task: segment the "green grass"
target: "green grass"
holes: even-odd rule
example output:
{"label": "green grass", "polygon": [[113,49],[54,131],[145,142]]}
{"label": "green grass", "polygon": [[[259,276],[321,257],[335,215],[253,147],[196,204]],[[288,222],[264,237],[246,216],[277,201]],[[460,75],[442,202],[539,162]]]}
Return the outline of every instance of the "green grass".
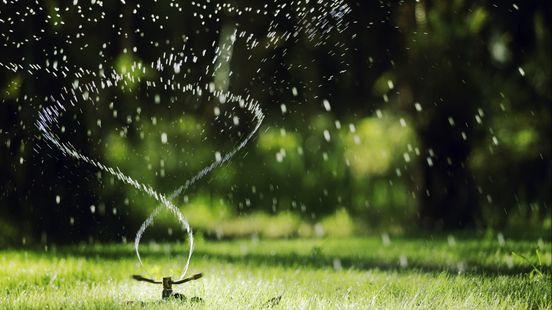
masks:
{"label": "green grass", "polygon": [[[230,241],[198,241],[190,272],[204,272],[204,279],[175,288],[189,297],[198,296],[204,300],[204,304],[191,304],[193,308],[220,309],[251,308],[260,310],[271,299],[281,296],[281,300],[274,308],[288,309],[307,308],[315,309],[354,308],[410,309],[415,308],[448,309],[551,308],[552,259],[550,241],[507,241],[501,245],[494,239],[393,239],[385,246],[380,237],[327,239],[267,240],[246,239]],[[130,280],[132,274],[159,276],[165,271],[182,267],[174,262],[184,246],[143,245],[142,253],[145,260],[145,267],[139,267],[131,245],[103,245],[50,248],[46,251],[34,249],[0,250],[0,308],[182,308],[182,302],[160,302],[161,287]],[[536,248],[540,250],[540,265],[535,252]],[[531,272],[536,268],[543,274]],[[512,255],[512,251],[524,256]]]}

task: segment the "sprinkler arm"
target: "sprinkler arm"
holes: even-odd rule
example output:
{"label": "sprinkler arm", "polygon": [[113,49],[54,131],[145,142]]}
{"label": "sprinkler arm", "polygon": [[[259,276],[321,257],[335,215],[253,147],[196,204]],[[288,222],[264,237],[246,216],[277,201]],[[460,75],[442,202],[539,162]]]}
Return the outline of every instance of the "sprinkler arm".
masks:
{"label": "sprinkler arm", "polygon": [[[199,273],[192,276],[178,281],[174,281],[170,280],[170,284],[182,284],[190,281],[199,279],[202,277],[202,273]],[[163,284],[163,281],[157,281],[152,279],[146,278],[140,275],[133,275],[132,278],[138,281],[146,282],[154,284]]]}
{"label": "sprinkler arm", "polygon": [[195,280],[202,278],[202,273],[198,273],[190,277],[177,281],[172,281],[172,284],[182,284],[190,281]]}
{"label": "sprinkler arm", "polygon": [[156,284],[162,284],[162,282],[160,281],[154,281],[156,280],[146,278],[140,275],[133,275],[132,278],[138,281],[146,282]]}

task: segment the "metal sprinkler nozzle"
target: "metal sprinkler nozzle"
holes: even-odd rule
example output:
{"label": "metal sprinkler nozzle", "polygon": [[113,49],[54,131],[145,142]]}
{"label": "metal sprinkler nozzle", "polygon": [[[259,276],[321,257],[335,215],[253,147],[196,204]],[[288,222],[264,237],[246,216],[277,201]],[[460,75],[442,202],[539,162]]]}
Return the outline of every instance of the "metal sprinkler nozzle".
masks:
{"label": "metal sprinkler nozzle", "polygon": [[132,278],[138,281],[150,283],[155,284],[163,284],[162,298],[167,299],[173,297],[183,298],[183,295],[177,293],[173,293],[172,285],[176,285],[185,283],[190,281],[199,279],[203,276],[201,272],[190,277],[177,281],[173,281],[171,277],[163,277],[161,281],[152,279],[146,278],[140,275],[133,275]]}

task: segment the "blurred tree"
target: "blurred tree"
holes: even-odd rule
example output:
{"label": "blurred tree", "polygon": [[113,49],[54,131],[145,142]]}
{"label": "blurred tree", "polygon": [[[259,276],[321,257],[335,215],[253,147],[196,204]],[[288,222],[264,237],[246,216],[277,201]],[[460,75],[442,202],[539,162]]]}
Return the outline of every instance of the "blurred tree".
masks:
{"label": "blurred tree", "polygon": [[[306,21],[291,4],[285,8],[292,19],[265,15],[247,18],[227,12],[218,19],[191,17],[199,9],[192,3],[142,2],[137,13],[130,9],[137,1],[80,4],[87,10],[56,11],[56,1],[34,2],[21,1],[12,5],[23,11],[28,4],[39,13],[20,22],[15,33],[1,38],[0,62],[38,63],[44,65],[67,63],[106,73],[111,67],[124,74],[133,62],[150,64],[166,51],[182,55],[204,55],[186,67],[189,81],[214,82],[205,72],[217,44],[225,43],[233,29],[245,30],[261,43],[252,49],[239,39],[229,58],[219,63],[217,86],[258,100],[269,116],[254,148],[253,144],[234,161],[201,183],[181,200],[221,201],[241,213],[294,211],[313,223],[344,207],[362,224],[382,229],[394,224],[408,229],[415,209],[424,228],[453,229],[478,226],[505,227],[515,221],[520,226],[542,221],[550,212],[551,165],[550,161],[551,43],[551,2],[479,1],[349,1],[353,8],[348,31],[334,32],[318,42],[294,27]],[[146,197],[85,165],[75,165],[37,139],[34,124],[39,107],[49,104],[48,96],[78,79],[73,75],[55,78],[43,71],[34,76],[1,70],[0,137],[0,207],[1,223],[16,223],[4,231],[13,236],[16,229],[37,239],[82,240],[90,236],[116,240],[127,231],[131,234],[152,206]],[[218,98],[175,97],[175,93],[160,86],[146,91],[144,85],[127,81],[127,90],[106,89],[80,111],[71,111],[64,116],[71,142],[88,155],[120,168],[166,192],[201,168],[219,153],[233,146],[251,124],[243,120],[234,132],[221,132],[225,125],[210,120]],[[44,39],[17,48],[5,40],[23,40],[39,33]],[[288,31],[295,35],[275,44],[264,31],[272,24],[275,38]],[[324,25],[312,22],[311,29],[316,38],[324,34]],[[144,76],[171,80],[172,70]],[[0,9],[1,20],[6,21],[16,13]],[[218,3],[204,2],[205,12],[213,12]],[[166,133],[171,143],[161,143],[160,132]],[[252,3],[236,0],[232,4],[241,7]],[[71,35],[73,40],[59,41],[65,35]]]}
{"label": "blurred tree", "polygon": [[[541,159],[535,162],[529,155],[515,164],[536,165],[523,173],[515,173],[527,178],[525,183],[514,186],[511,179],[505,187],[487,183],[486,177],[477,179],[485,169],[473,170],[470,161],[475,151],[489,149],[493,153],[493,143],[498,144],[493,134],[493,127],[483,123],[482,118],[495,119],[497,108],[506,96],[516,107],[515,114],[544,109],[548,111],[538,115],[532,112],[534,121],[543,125],[537,135],[539,140],[549,138],[550,132],[548,104],[551,96],[541,87],[532,89],[525,86],[523,66],[526,59],[541,59],[543,72],[533,72],[542,79],[538,84],[550,82],[550,60],[542,58],[543,51],[550,50],[550,18],[542,18],[542,12],[549,11],[549,4],[531,3],[519,8],[515,2],[502,2],[496,5],[480,1],[460,1],[448,2],[419,1],[412,4],[401,6],[397,11],[397,23],[403,29],[405,54],[395,71],[403,88],[398,93],[400,104],[399,108],[410,113],[415,120],[423,151],[422,165],[424,182],[421,186],[420,219],[425,227],[441,229],[461,228],[478,224],[489,224],[481,216],[481,206],[492,201],[491,189],[497,189],[496,196],[503,196],[503,191],[509,188],[532,188],[530,179],[550,184],[550,165],[541,157],[550,155],[550,147],[545,147],[532,155],[540,153]],[[500,208],[511,209],[516,202],[513,196],[500,200]],[[509,38],[508,46],[496,44],[505,44],[496,41],[497,36]],[[538,199],[546,204],[551,200],[548,194]],[[496,161],[497,155],[490,154],[488,165]],[[497,162],[512,164],[512,160],[502,158]],[[486,189],[481,188],[482,183],[489,185]],[[529,97],[532,103],[526,104]]]}

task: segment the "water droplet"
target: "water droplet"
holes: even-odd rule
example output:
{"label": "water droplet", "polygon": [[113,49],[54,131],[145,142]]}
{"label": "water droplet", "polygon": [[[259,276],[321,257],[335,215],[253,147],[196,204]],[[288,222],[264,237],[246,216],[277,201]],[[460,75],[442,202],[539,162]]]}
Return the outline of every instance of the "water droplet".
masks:
{"label": "water droplet", "polygon": [[427,157],[426,160],[429,167],[433,167],[434,164],[432,159],[431,157]]}
{"label": "water droplet", "polygon": [[331,138],[330,132],[328,130],[324,130],[323,134],[326,141],[329,142],[330,142]]}
{"label": "water droplet", "polygon": [[388,233],[383,233],[381,236],[383,245],[386,247],[390,245],[391,243],[390,237]]}
{"label": "water droplet", "polygon": [[525,72],[523,68],[522,67],[518,67],[518,70],[521,76],[524,77],[525,76]]}
{"label": "water droplet", "polygon": [[408,260],[406,256],[404,255],[400,255],[399,259],[399,263],[401,267],[401,268],[405,268],[408,267]]}
{"label": "water droplet", "polygon": [[293,87],[292,90],[292,95],[295,97],[299,96],[298,95],[298,91],[296,87]]}
{"label": "water droplet", "polygon": [[328,100],[323,100],[323,105],[325,109],[327,112],[331,111],[331,106]]}
{"label": "water droplet", "polygon": [[456,244],[456,242],[454,236],[450,235],[448,235],[447,241],[448,239],[448,244],[450,247],[454,247]]}

